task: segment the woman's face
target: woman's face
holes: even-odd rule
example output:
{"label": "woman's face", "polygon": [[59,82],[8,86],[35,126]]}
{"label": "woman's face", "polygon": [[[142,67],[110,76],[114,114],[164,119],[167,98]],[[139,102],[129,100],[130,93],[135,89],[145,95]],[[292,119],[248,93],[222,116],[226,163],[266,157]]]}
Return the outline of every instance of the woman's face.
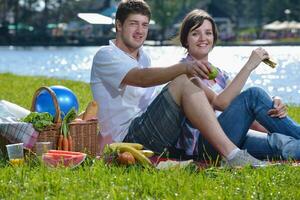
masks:
{"label": "woman's face", "polygon": [[198,60],[202,60],[203,59],[208,60],[208,54],[213,47],[213,43],[214,39],[212,25],[210,21],[206,20],[204,20],[202,25],[196,29],[190,31],[187,37],[187,41],[188,53],[193,57]]}

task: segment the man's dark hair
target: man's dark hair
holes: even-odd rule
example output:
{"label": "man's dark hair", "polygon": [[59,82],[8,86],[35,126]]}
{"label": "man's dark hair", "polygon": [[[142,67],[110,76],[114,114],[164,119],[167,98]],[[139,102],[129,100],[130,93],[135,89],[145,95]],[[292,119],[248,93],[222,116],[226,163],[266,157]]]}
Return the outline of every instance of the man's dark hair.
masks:
{"label": "man's dark hair", "polygon": [[145,1],[141,0],[124,0],[120,2],[117,10],[115,19],[116,21],[118,20],[122,25],[124,22],[130,14],[140,14],[148,17],[150,21],[151,17],[151,11],[149,6]]}

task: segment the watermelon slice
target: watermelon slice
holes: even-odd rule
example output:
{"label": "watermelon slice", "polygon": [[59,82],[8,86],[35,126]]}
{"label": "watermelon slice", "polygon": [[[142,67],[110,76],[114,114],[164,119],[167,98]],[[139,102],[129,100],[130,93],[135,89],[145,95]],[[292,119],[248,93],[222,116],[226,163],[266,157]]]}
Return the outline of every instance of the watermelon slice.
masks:
{"label": "watermelon slice", "polygon": [[62,166],[72,168],[79,166],[85,159],[87,154],[79,152],[63,151],[49,150],[48,152],[43,154],[42,159],[44,163],[48,166],[53,167],[57,167]]}
{"label": "watermelon slice", "polygon": [[84,153],[71,151],[59,150],[48,150],[48,153],[61,154],[66,154],[77,155],[81,155]]}

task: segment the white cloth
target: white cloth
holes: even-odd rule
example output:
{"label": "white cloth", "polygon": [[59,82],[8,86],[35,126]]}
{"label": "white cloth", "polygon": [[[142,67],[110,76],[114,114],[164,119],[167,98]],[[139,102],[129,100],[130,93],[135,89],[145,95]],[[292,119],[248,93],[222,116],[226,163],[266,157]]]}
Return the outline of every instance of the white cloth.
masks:
{"label": "white cloth", "polygon": [[26,116],[30,113],[30,111],[16,104],[9,102],[5,100],[0,100],[0,117],[4,118],[13,117],[18,119],[22,118]]}
{"label": "white cloth", "polygon": [[91,80],[90,82],[93,95],[99,106],[98,118],[101,129],[101,134],[104,136],[111,135],[113,141],[123,141],[128,131],[129,126],[132,120],[144,111],[154,98],[155,96],[155,87],[146,88],[136,87],[125,85],[121,85],[122,80],[130,70],[137,67],[140,68],[146,68],[151,65],[151,61],[148,55],[144,52],[142,48],[139,49],[139,56],[138,60],[132,57],[128,54],[115,46],[114,42],[111,40],[109,46],[105,46],[101,47],[94,57],[91,73]]}

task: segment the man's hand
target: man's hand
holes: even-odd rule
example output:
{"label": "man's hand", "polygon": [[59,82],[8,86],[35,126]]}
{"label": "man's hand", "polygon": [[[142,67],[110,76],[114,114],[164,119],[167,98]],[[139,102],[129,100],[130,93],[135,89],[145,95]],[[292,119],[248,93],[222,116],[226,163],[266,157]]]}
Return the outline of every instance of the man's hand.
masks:
{"label": "man's hand", "polygon": [[186,73],[188,76],[195,77],[200,77],[202,79],[208,79],[208,75],[210,72],[209,64],[204,62],[198,61],[190,61],[192,62],[187,62],[186,69]]}
{"label": "man's hand", "polygon": [[287,116],[287,107],[279,97],[273,97],[273,105],[274,103],[273,107],[275,108],[269,110],[268,113],[269,116],[274,117],[283,118]]}

